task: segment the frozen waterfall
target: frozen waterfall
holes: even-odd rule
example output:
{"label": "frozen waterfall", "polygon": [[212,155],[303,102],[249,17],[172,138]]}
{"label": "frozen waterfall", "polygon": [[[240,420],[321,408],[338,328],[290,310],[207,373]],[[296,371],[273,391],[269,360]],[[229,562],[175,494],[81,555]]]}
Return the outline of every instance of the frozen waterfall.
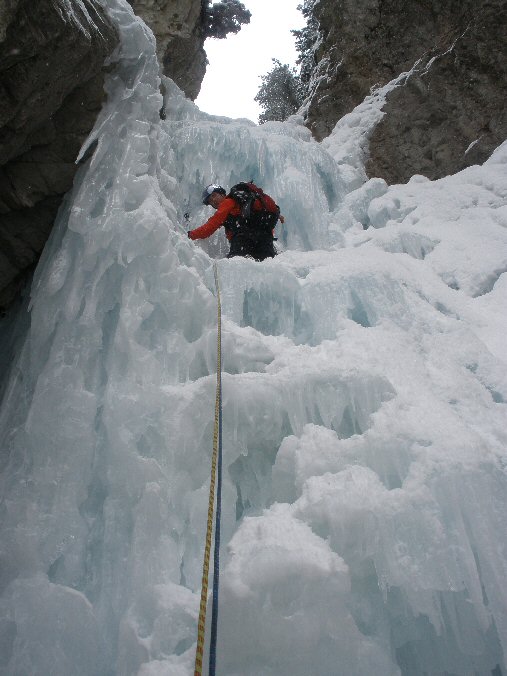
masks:
{"label": "frozen waterfall", "polygon": [[[417,175],[406,185],[388,187],[381,179],[366,180],[361,159],[370,127],[381,114],[382,90],[340,121],[331,137],[318,145],[298,118],[262,125],[203,114],[167,80],[166,121],[160,121],[161,100],[153,36],[123,0],[104,0],[123,37],[107,82],[108,101],[83,151],[84,160],[34,277],[29,308],[2,325],[3,345],[13,345],[1,407],[0,673],[10,676],[189,676],[193,671],[213,427],[217,321],[211,260],[218,257],[223,309],[224,479],[218,673],[222,676],[507,676],[507,479],[506,475],[507,393],[505,338],[507,331],[507,143],[484,164],[434,182]],[[186,238],[183,214],[190,209],[193,227],[210,215],[199,201],[202,185],[216,180],[225,186],[250,177],[276,198],[287,221],[277,230],[280,255],[272,261],[226,260],[222,233],[198,245]]]}

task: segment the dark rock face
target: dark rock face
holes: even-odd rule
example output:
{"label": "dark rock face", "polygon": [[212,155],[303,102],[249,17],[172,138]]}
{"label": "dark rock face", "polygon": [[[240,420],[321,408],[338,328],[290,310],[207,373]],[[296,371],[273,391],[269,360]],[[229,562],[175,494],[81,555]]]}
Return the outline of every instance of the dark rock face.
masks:
{"label": "dark rock face", "polygon": [[366,165],[369,176],[382,176],[387,182],[404,182],[417,173],[435,179],[460,170],[472,164],[483,163],[507,136],[507,118],[505,102],[507,97],[507,42],[505,33],[507,24],[507,7],[502,8],[485,8],[478,19],[472,21],[463,34],[458,36],[448,50],[437,55],[429,66],[427,57],[405,84],[391,92],[384,107],[385,116],[375,129],[370,140],[370,159]]}
{"label": "dark rock face", "polygon": [[157,40],[157,55],[164,74],[172,79],[191,101],[197,98],[206,69],[207,60],[203,45],[205,39],[202,28],[203,1],[198,0],[143,0],[129,0],[136,14],[141,17],[152,30]]}
{"label": "dark rock face", "polygon": [[195,100],[200,92],[201,85],[205,75],[207,62],[206,54],[203,48],[204,41],[198,32],[188,37],[174,36],[166,49],[162,64],[164,74],[172,79],[182,90],[189,99]]}
{"label": "dark rock face", "polygon": [[[51,230],[63,196],[70,189],[77,168],[75,161],[84,140],[92,128],[103,101],[104,60],[118,44],[119,36],[98,0],[71,0],[72,17],[66,4],[55,0],[0,0],[0,313],[10,304],[36,264]],[[206,68],[206,55],[203,48],[202,20],[203,4],[201,0],[130,0],[133,8],[153,30],[157,39],[159,60],[165,73],[193,100],[197,97]]]}
{"label": "dark rock face", "polygon": [[73,4],[74,16],[70,16],[53,0],[12,0],[6,9],[0,9],[0,310],[9,304],[28,273],[36,263],[49,234],[64,193],[70,188],[77,168],[74,162],[84,139],[92,128],[103,101],[103,62],[119,41],[116,32],[97,0],[81,0]]}
{"label": "dark rock face", "polygon": [[386,84],[401,73],[411,70],[417,61],[422,60],[404,84],[390,93],[384,108],[385,116],[374,132],[370,141],[370,159],[367,169],[370,176],[380,176],[391,182],[403,182],[416,172],[434,179],[485,159],[507,137],[507,122],[504,114],[507,76],[506,5],[504,0],[450,0],[446,3],[434,0],[319,0],[313,10],[319,22],[322,41],[316,53],[317,62],[313,76],[314,89],[309,108],[307,123],[316,138],[321,139],[330,133],[338,119],[362,101],[374,86]]}

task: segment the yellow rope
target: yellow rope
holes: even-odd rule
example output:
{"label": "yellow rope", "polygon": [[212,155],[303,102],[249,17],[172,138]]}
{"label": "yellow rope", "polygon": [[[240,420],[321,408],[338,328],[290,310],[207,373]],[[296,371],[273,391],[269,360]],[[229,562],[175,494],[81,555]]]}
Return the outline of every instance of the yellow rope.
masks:
{"label": "yellow rope", "polygon": [[202,676],[206,618],[209,570],[214,510],[217,457],[218,453],[221,377],[221,305],[217,266],[214,261],[214,275],[217,294],[218,319],[217,328],[218,333],[217,348],[217,376],[213,441],[213,446],[207,524],[203,568],[200,606],[194,676]]}

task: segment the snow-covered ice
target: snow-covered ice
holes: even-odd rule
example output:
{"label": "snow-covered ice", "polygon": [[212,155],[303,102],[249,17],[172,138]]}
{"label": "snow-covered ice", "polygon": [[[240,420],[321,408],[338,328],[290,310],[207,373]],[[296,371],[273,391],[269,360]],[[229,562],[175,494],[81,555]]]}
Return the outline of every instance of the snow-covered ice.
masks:
{"label": "snow-covered ice", "polygon": [[[83,163],[37,270],[31,291],[30,311],[4,323],[2,345],[15,346],[1,407],[0,672],[7,675],[62,676],[187,676],[193,672],[214,413],[217,321],[212,259],[217,256],[223,307],[223,416],[224,479],[218,672],[223,676],[505,675],[507,664],[507,483],[506,479],[507,371],[505,352],[507,279],[507,142],[485,164],[433,182],[416,175],[406,185],[388,186],[380,179],[365,180],[362,159],[370,129],[380,114],[379,93],[342,120],[326,142],[315,143],[299,118],[262,125],[203,114],[166,79],[166,121],[159,120],[161,100],[153,36],[123,0],[107,0],[108,11],[121,28],[122,41],[107,82],[108,100],[84,149],[98,141],[92,157]],[[196,245],[186,237],[183,214],[190,210],[192,227],[210,215],[198,200],[204,183],[253,179],[276,198],[287,221],[278,230],[280,255],[274,261],[226,260],[222,233]]]}

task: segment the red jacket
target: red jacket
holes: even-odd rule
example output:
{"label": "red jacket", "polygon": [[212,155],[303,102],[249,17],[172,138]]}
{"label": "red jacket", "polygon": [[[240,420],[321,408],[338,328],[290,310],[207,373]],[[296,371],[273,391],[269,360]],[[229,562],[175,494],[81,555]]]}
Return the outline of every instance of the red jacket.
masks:
{"label": "red jacket", "polygon": [[[215,213],[201,226],[189,232],[189,236],[191,240],[208,238],[210,236],[223,225],[229,216],[239,216],[241,212],[241,209],[234,199],[226,197],[221,203]],[[231,236],[227,232],[226,234],[229,240]]]}
{"label": "red jacket", "polygon": [[[220,204],[214,215],[209,218],[203,225],[193,230],[188,233],[189,238],[193,240],[206,238],[210,236],[223,225],[229,216],[235,217],[241,215],[241,208],[233,198],[226,197]],[[256,199],[253,204],[253,209],[257,211],[262,209],[263,207],[259,199]],[[232,233],[226,231],[226,235],[229,240],[232,238]],[[269,199],[274,204],[268,196],[264,195],[265,199]]]}

